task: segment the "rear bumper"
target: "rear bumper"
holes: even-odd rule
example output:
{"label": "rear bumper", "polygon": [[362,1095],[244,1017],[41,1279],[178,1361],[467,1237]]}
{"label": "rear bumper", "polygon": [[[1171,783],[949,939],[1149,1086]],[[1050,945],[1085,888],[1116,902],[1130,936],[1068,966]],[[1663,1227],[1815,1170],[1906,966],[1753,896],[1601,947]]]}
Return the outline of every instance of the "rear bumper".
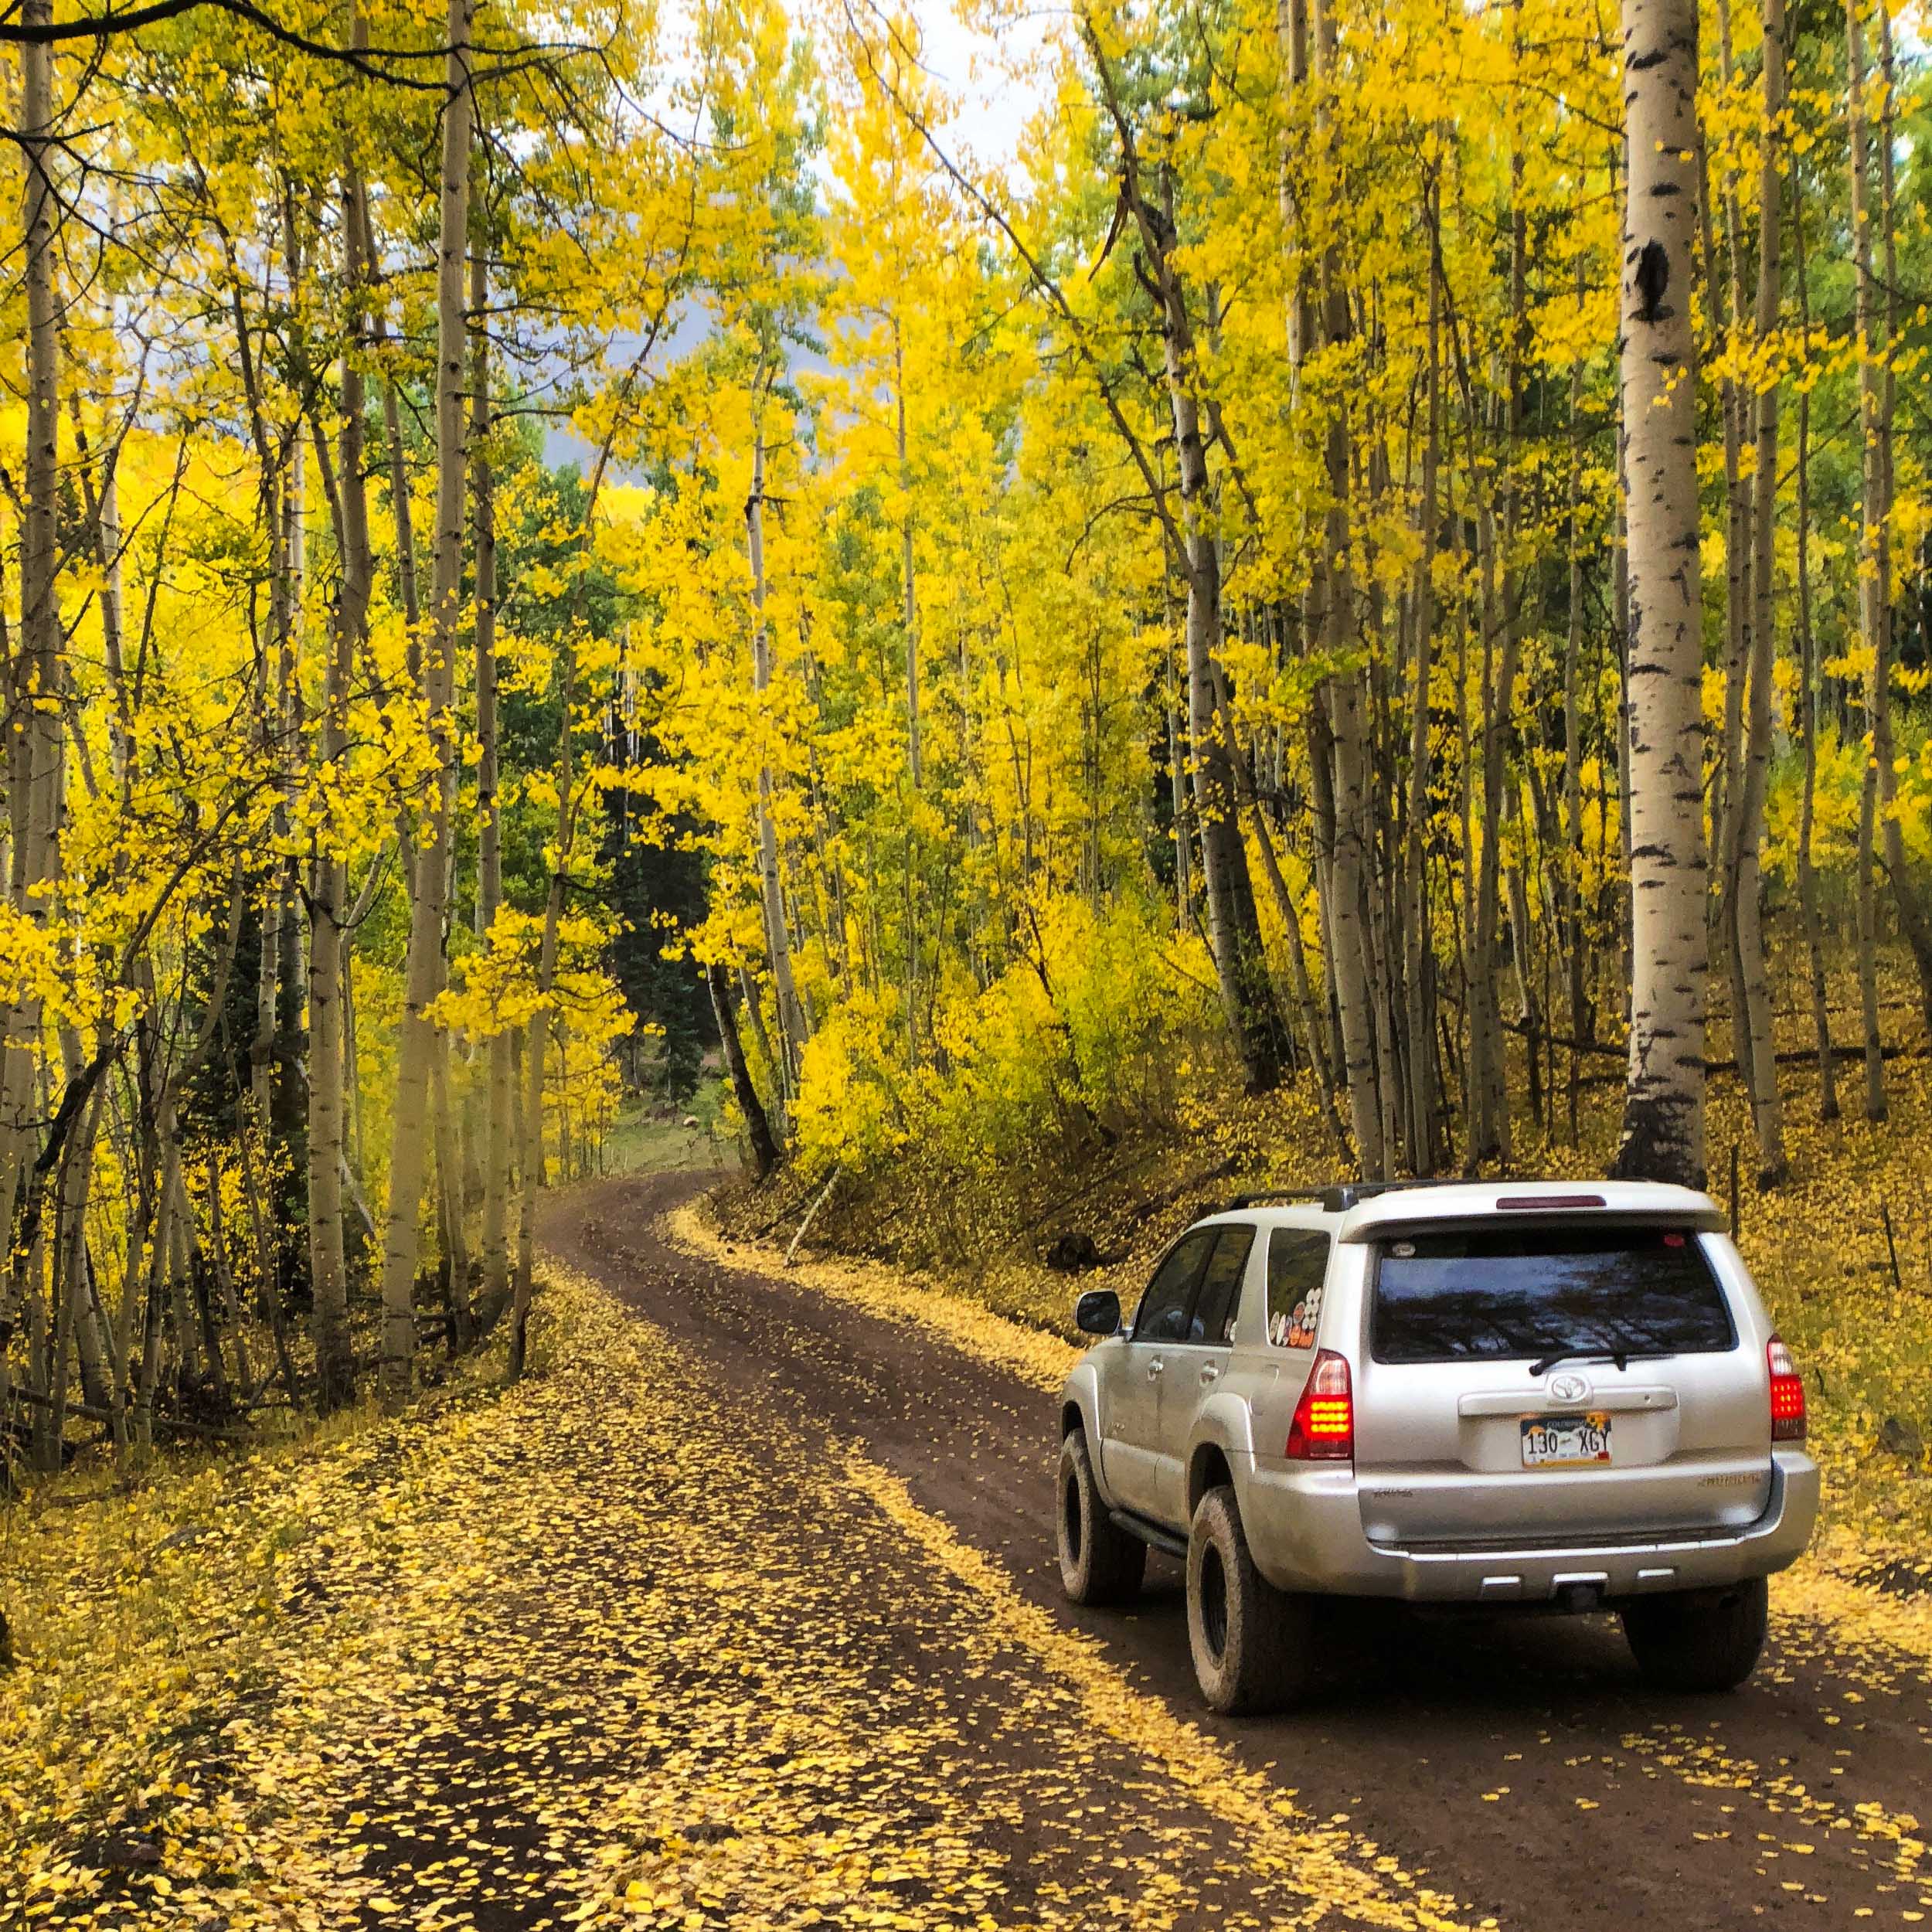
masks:
{"label": "rear bumper", "polygon": [[1819,1498],[1819,1468],[1803,1451],[1781,1447],[1774,1451],[1772,1484],[1764,1512],[1743,1529],[1713,1535],[1667,1531],[1641,1540],[1625,1538],[1556,1547],[1544,1537],[1516,1547],[1500,1536],[1492,1547],[1406,1547],[1369,1542],[1363,1530],[1354,1473],[1347,1469],[1249,1468],[1243,1488],[1243,1525],[1257,1566],[1272,1584],[1289,1591],[1471,1603],[1552,1603],[1580,1589],[1600,1599],[1725,1585],[1781,1570],[1804,1551],[1814,1529]]}

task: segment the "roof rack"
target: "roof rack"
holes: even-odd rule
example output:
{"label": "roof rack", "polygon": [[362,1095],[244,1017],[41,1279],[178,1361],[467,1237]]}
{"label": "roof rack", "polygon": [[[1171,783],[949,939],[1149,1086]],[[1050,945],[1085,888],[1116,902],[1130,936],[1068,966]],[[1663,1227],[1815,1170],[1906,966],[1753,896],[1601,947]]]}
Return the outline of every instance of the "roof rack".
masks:
{"label": "roof rack", "polygon": [[1226,1211],[1238,1211],[1270,1202],[1318,1201],[1325,1212],[1340,1214],[1362,1202],[1386,1193],[1413,1189],[1467,1185],[1461,1177],[1419,1177],[1382,1181],[1353,1182],[1321,1186],[1304,1186],[1260,1189],[1238,1195],[1228,1203]]}

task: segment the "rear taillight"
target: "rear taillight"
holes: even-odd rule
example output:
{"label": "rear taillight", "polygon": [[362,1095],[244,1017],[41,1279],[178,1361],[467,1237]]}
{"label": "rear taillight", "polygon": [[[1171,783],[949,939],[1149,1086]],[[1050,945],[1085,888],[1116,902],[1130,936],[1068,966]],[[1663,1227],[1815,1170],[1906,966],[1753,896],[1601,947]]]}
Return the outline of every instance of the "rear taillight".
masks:
{"label": "rear taillight", "polygon": [[1325,1349],[1317,1354],[1295,1410],[1284,1452],[1288,1459],[1350,1461],[1353,1454],[1353,1417],[1351,1375],[1346,1359]]}
{"label": "rear taillight", "polygon": [[1771,1436],[1773,1441],[1804,1440],[1807,1433],[1806,1399],[1802,1379],[1791,1353],[1780,1338],[1774,1335],[1767,1345]]}

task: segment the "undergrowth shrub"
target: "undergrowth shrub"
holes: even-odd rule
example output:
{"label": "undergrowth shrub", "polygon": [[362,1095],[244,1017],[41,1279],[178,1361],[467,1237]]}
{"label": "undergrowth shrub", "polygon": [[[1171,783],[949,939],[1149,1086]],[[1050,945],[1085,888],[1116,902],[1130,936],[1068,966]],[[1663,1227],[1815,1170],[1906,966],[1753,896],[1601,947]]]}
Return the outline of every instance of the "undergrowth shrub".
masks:
{"label": "undergrowth shrub", "polygon": [[859,992],[835,1008],[807,1046],[794,1116],[798,1153],[804,1171],[868,1175],[914,1148],[923,1163],[982,1175],[1009,1164],[1070,1155],[1131,1132],[1178,1128],[1183,1086],[1192,1078],[1218,1077],[1225,1061],[1207,948],[1198,938],[1177,942],[1142,905],[1119,899],[1097,909],[1087,900],[1061,899],[1024,913],[1025,955],[982,988],[968,977],[942,982],[933,1004],[928,1060],[911,1073],[894,1000]]}

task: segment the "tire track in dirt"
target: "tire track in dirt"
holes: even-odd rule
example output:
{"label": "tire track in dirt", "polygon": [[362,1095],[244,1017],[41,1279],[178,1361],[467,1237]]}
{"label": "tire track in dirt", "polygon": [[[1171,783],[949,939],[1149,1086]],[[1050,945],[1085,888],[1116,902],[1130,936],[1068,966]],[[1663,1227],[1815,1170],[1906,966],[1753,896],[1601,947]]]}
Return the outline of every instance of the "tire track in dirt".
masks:
{"label": "tire track in dirt", "polygon": [[1020,1376],[946,1345],[925,1325],[895,1324],[757,1268],[697,1257],[669,1243],[658,1220],[702,1183],[692,1175],[652,1175],[601,1183],[561,1196],[549,1209],[544,1240],[560,1258],[600,1280],[699,1359],[755,1430],[765,1415],[824,1431],[828,1461],[849,1444],[902,1485],[910,1504],[1003,1568],[1022,1599],[1096,1638],[1127,1677],[1293,1795],[1301,1810],[1365,1838],[1418,1881],[1456,1896],[1465,1913],[1537,1927],[1618,1919],[1709,1925],[1760,1917],[1797,1926],[1910,1923],[1932,1917],[1932,1887],[1921,1876],[1919,1806],[1932,1776],[1932,1719],[1923,1668],[1895,1659],[1876,1672],[1838,1650],[1821,1627],[1783,1618],[1757,1679],[1732,1699],[1665,1698],[1642,1688],[1610,1620],[1432,1620],[1394,1606],[1346,1605],[1325,1621],[1335,1672],[1328,1694],[1294,1716],[1236,1723],[1201,1709],[1189,1666],[1177,1567],[1156,1559],[1144,1604],[1133,1614],[1077,1611],[1060,1600],[1049,1531],[1053,1464],[1051,1399]]}

